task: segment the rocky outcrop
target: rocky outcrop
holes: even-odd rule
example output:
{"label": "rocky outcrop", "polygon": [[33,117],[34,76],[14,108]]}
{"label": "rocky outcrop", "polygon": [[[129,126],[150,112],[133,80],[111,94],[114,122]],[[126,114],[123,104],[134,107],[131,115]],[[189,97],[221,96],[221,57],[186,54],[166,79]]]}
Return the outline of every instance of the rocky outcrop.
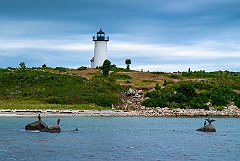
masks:
{"label": "rocky outcrop", "polygon": [[47,127],[40,130],[40,132],[44,132],[57,133],[61,132],[60,126],[57,124],[53,125]]}
{"label": "rocky outcrop", "polygon": [[36,121],[26,125],[25,128],[25,130],[39,130],[40,132],[44,132],[57,133],[61,132],[60,125],[59,127],[60,119],[58,119],[57,124],[51,125],[52,126],[48,126],[41,120],[40,113],[38,116],[38,121]]}
{"label": "rocky outcrop", "polygon": [[[216,130],[214,126],[213,127],[212,122],[216,121],[213,119],[208,118],[204,120],[207,120],[204,122],[204,126],[203,127],[196,130],[196,131],[207,132],[216,132]],[[208,126],[207,124],[208,121]]]}
{"label": "rocky outcrop", "polygon": [[40,132],[44,132],[57,133],[61,132],[60,125],[59,127],[60,119],[58,118],[57,124],[56,124],[46,127],[45,128],[40,130]]}
{"label": "rocky outcrop", "polygon": [[40,130],[48,127],[47,126],[42,120],[37,120],[39,121],[36,121],[32,123],[28,124],[25,126],[25,130]]}
{"label": "rocky outcrop", "polygon": [[203,126],[203,127],[196,130],[196,131],[207,132],[216,132],[216,131],[215,127],[211,124],[207,124],[209,125]]}

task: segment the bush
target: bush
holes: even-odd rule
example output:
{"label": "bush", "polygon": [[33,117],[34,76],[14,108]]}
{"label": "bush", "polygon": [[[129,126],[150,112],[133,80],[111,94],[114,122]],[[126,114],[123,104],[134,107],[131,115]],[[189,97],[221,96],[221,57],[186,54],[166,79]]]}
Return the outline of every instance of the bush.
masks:
{"label": "bush", "polygon": [[235,105],[238,107],[240,107],[240,95],[237,95],[235,101]]}
{"label": "bush", "polygon": [[0,92],[0,99],[18,99],[22,100],[26,99],[34,100],[38,100],[44,103],[59,104],[87,104],[91,103],[96,104],[100,106],[109,106],[109,107],[117,101],[121,101],[119,94],[123,87],[118,84],[110,78],[94,78],[90,80],[79,76],[73,76],[61,74],[57,74],[29,69],[30,70],[18,70],[14,72],[9,72],[8,70],[0,71],[0,86],[1,84]]}
{"label": "bush", "polygon": [[[150,98],[146,100],[142,104],[146,106],[151,106],[155,107],[160,106],[166,106],[166,104],[171,108],[187,108],[185,107],[196,108],[209,109],[209,108],[206,104],[207,102],[211,102],[213,106],[225,106],[234,101],[237,106],[240,106],[240,99],[239,95],[227,86],[219,85],[215,84],[211,82],[196,82],[186,81],[182,81],[175,84],[168,84],[163,88],[159,90],[154,90],[146,93],[145,96]],[[204,90],[199,91],[199,89],[204,89]],[[196,89],[198,89],[198,92],[197,94]]]}
{"label": "bush", "polygon": [[167,102],[166,102],[163,100],[154,98],[150,98],[148,99],[143,102],[142,103],[143,106],[152,107],[162,107],[163,108],[168,106]]}
{"label": "bush", "polygon": [[86,67],[82,66],[76,69],[79,71],[88,69],[86,68],[88,67]]}

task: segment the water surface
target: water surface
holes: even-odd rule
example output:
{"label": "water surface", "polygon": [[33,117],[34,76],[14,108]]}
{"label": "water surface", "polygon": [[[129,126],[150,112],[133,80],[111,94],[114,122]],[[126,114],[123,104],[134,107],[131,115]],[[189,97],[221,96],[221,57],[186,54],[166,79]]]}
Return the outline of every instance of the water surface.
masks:
{"label": "water surface", "polygon": [[[37,120],[37,118],[2,118],[0,120],[0,152],[1,160],[7,161],[8,160],[56,160],[60,161],[73,160],[93,161],[114,160],[157,160],[161,161],[186,160],[239,160],[240,156],[240,118],[214,118],[216,121],[212,124],[218,131],[214,133],[205,133],[196,131],[196,129],[202,127],[204,122],[204,118],[179,118],[157,117],[63,117],[60,122],[62,133],[45,133],[25,131],[24,126],[29,123]],[[41,118],[47,125],[56,124],[57,118]],[[74,131],[77,127],[79,131]]]}

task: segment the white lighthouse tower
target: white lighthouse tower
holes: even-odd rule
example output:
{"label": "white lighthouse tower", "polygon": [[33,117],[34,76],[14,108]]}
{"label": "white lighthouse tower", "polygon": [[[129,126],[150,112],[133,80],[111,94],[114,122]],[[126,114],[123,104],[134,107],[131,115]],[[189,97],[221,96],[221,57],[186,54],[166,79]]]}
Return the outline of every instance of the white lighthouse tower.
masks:
{"label": "white lighthouse tower", "polygon": [[109,37],[107,36],[105,36],[105,34],[102,30],[101,28],[99,32],[96,33],[98,34],[93,36],[93,41],[95,41],[94,52],[94,57],[90,60],[91,62],[91,68],[95,68],[103,65],[103,63],[107,58],[107,42],[109,41]]}

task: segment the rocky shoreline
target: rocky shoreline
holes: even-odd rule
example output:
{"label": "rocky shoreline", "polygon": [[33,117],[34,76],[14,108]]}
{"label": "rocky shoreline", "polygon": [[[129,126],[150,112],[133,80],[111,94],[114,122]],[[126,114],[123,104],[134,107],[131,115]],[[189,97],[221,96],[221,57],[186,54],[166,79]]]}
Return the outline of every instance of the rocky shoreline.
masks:
{"label": "rocky shoreline", "polygon": [[[167,107],[163,108],[157,107],[146,107],[141,105],[141,101],[148,98],[144,98],[142,90],[136,90],[129,88],[123,95],[122,99],[123,105],[122,103],[121,107],[113,104],[112,109],[108,110],[50,110],[52,109],[46,110],[0,110],[0,117],[35,117],[39,114],[44,117],[45,116],[49,117],[62,116],[115,116],[119,117],[132,116],[157,117],[240,117],[240,110],[237,106],[231,105],[227,107],[223,107],[221,111],[215,108],[211,107],[211,104],[208,104],[210,110],[200,109],[170,109]],[[120,108],[122,110],[116,110]]]}
{"label": "rocky shoreline", "polygon": [[195,109],[176,109],[172,110],[166,107],[167,108],[159,108],[161,107],[154,108],[144,107],[144,105],[141,109],[137,110],[114,110],[116,109],[108,110],[0,110],[0,117],[35,117],[39,114],[44,117],[48,117],[71,116],[114,116],[119,117],[134,116],[155,117],[240,117],[240,110],[238,107],[234,106],[225,107],[222,111],[213,110]]}

